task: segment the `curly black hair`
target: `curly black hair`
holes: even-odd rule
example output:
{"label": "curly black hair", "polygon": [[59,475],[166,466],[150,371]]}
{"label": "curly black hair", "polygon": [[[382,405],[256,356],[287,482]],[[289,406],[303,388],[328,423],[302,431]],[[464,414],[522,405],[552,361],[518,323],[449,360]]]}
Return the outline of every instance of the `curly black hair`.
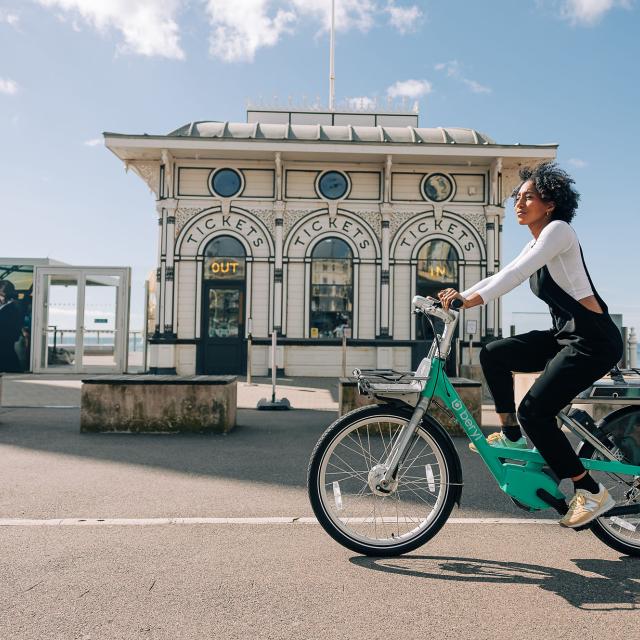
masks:
{"label": "curly black hair", "polygon": [[562,220],[570,224],[576,213],[580,196],[573,186],[575,182],[571,176],[554,162],[545,162],[533,168],[529,167],[524,167],[519,171],[520,183],[512,192],[512,197],[516,198],[522,184],[530,180],[534,182],[536,190],[544,201],[553,202],[555,206],[551,216],[551,220]]}

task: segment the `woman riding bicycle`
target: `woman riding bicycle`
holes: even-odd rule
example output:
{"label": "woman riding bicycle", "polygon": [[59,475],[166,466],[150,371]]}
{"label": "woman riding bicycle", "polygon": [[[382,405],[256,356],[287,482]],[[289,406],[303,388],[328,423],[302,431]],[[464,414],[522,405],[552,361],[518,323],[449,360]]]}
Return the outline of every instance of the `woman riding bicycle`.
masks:
{"label": "woman riding bicycle", "polygon": [[[445,309],[456,299],[462,300],[464,309],[482,305],[507,293],[529,278],[533,293],[549,305],[554,328],[544,331],[534,331],[491,342],[484,346],[480,354],[482,369],[495,402],[502,430],[487,437],[489,445],[526,449],[528,445],[520,430],[520,424],[558,478],[572,478],[575,491],[567,513],[560,521],[561,525],[574,528],[589,523],[616,505],[604,486],[596,482],[585,469],[566,437],[557,426],[555,415],[573,401],[575,396],[609,371],[622,357],[623,345],[620,333],[609,315],[607,306],[595,289],[586,267],[576,233],[569,224],[576,212],[579,196],[573,187],[574,180],[554,163],[544,163],[534,169],[526,168],[520,171],[521,184],[513,192],[518,223],[529,227],[533,238],[516,258],[503,269],[461,293],[453,289],[444,289],[438,295]],[[513,371],[524,372],[543,371],[521,402],[516,413],[513,383]]]}

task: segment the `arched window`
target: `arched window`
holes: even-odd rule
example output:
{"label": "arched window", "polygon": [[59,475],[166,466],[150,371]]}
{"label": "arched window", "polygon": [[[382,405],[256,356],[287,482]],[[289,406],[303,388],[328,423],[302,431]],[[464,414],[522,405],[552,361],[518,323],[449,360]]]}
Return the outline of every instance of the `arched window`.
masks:
{"label": "arched window", "polygon": [[311,293],[310,316],[310,335],[314,338],[342,337],[345,333],[349,334],[352,326],[353,284],[352,251],[346,242],[337,238],[329,238],[319,242],[314,248],[311,258]]}
{"label": "arched window", "polygon": [[[458,254],[451,244],[443,240],[432,240],[423,245],[418,254],[417,268],[416,295],[436,297],[439,290],[450,287],[458,289]],[[417,324],[417,339],[432,339],[430,324],[425,326],[429,335],[424,335],[423,324],[420,320]]]}
{"label": "arched window", "polygon": [[242,280],[245,276],[245,250],[241,242],[234,238],[229,236],[220,236],[210,241],[206,246],[204,253],[204,275],[205,279],[218,280]]}

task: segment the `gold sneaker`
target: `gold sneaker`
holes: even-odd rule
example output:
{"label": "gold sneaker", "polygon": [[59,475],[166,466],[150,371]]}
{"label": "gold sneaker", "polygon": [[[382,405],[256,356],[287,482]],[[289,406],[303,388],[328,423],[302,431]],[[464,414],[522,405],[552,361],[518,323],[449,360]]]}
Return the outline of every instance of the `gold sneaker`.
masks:
{"label": "gold sneaker", "polygon": [[[491,446],[497,446],[515,449],[527,449],[528,445],[527,440],[523,437],[519,438],[516,442],[510,440],[501,432],[495,432],[486,437],[486,441]],[[477,453],[478,451],[474,443],[472,441],[469,445],[469,449],[473,452]]]}
{"label": "gold sneaker", "polygon": [[602,515],[614,507],[616,503],[602,484],[598,484],[600,491],[596,494],[591,493],[583,489],[578,489],[570,502],[567,514],[558,522],[562,526],[572,528],[580,527],[585,525]]}

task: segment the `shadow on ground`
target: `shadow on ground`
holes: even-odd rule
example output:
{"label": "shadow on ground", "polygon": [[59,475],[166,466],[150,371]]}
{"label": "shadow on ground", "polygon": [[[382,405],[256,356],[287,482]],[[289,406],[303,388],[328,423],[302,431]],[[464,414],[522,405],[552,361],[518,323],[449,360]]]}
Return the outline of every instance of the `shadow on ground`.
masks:
{"label": "shadow on ground", "polygon": [[[337,412],[305,410],[267,412],[252,410],[238,410],[237,427],[227,435],[169,434],[80,434],[80,409],[0,408],[0,447],[7,445],[24,449],[166,470],[188,474],[278,485],[295,488],[305,488],[308,463],[312,451],[321,434],[337,417]],[[520,510],[499,490],[478,456],[469,452],[467,438],[453,438],[462,461],[465,484],[462,495],[462,506],[467,515],[514,515],[527,518],[527,513]],[[554,517],[546,511],[542,517]],[[530,517],[540,517],[539,511]]]}
{"label": "shadow on ground", "polygon": [[510,584],[530,584],[557,595],[576,608],[597,611],[633,610],[640,609],[640,583],[634,578],[640,566],[640,559],[623,557],[618,560],[586,559],[573,560],[579,570],[597,575],[588,575],[547,566],[462,557],[440,557],[415,555],[395,558],[367,558],[360,556],[349,559],[353,564],[365,568],[383,572],[435,580],[463,582],[481,585]]}

